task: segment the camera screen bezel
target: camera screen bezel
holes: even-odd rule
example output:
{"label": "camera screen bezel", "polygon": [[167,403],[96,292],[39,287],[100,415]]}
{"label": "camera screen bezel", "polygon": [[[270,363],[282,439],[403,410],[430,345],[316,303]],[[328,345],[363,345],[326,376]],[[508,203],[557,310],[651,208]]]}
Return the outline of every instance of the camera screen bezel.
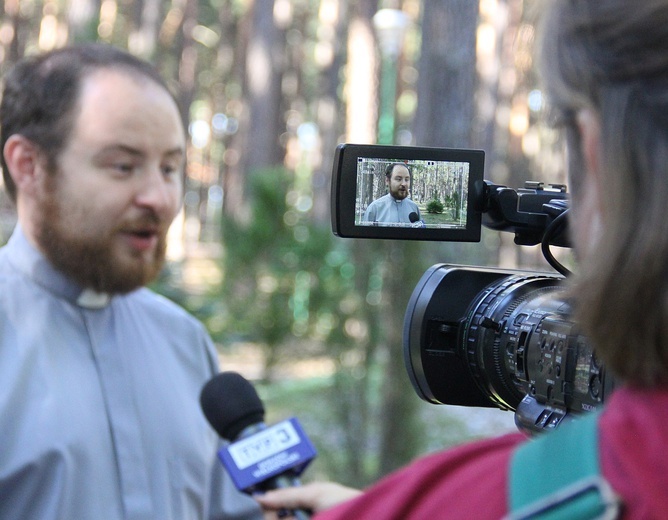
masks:
{"label": "camera screen bezel", "polygon": [[[363,145],[346,143],[337,145],[332,173],[331,212],[332,229],[335,235],[348,238],[369,238],[438,241],[480,242],[482,219],[480,208],[483,192],[484,150],[425,147],[380,145]],[[360,158],[367,159],[406,161],[422,160],[448,162],[465,162],[469,164],[467,195],[466,225],[462,228],[399,227],[372,226],[355,224],[357,189],[357,172],[358,162]]]}

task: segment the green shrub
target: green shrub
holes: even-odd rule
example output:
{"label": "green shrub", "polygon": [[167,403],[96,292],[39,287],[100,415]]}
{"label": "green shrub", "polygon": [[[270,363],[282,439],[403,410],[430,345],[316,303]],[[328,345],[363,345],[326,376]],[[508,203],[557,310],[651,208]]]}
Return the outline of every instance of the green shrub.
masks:
{"label": "green shrub", "polygon": [[434,199],[427,204],[426,209],[427,213],[434,213],[439,214],[443,213],[444,209],[444,205],[440,200],[436,199]]}

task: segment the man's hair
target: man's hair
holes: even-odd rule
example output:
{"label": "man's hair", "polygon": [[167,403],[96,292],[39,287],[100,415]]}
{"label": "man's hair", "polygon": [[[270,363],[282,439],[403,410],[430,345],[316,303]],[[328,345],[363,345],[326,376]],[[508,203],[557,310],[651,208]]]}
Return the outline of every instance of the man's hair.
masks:
{"label": "man's hair", "polygon": [[385,169],[385,176],[389,179],[391,176],[395,167],[400,166],[404,167],[408,170],[410,175],[410,169],[409,169],[407,164],[400,162],[395,162],[387,165]]}
{"label": "man's hair", "polygon": [[[55,171],[57,159],[67,143],[72,130],[83,79],[96,70],[113,68],[123,70],[140,78],[148,79],[169,90],[159,73],[148,63],[122,50],[109,45],[88,43],[59,49],[46,53],[25,58],[16,64],[6,76],[0,109],[0,143],[2,151],[9,137],[18,134],[24,136],[35,144],[45,156],[49,171]],[[12,200],[16,201],[16,187],[9,173],[3,154],[0,153],[5,187]]]}
{"label": "man's hair", "polygon": [[541,60],[542,76],[550,102],[569,123],[566,128],[569,151],[574,158],[570,165],[571,186],[577,206],[582,160],[578,131],[572,117],[579,109],[593,109],[601,119],[602,234],[595,253],[583,259],[572,287],[576,306],[576,318],[595,345],[602,359],[617,375],[630,382],[646,386],[668,381],[668,0],[643,0],[639,2],[624,0],[548,0],[542,30]]}

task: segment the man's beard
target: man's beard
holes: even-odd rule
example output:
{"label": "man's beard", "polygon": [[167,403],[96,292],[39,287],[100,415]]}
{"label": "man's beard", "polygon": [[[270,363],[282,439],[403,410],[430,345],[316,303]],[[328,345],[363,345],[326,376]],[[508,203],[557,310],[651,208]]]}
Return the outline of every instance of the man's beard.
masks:
{"label": "man's beard", "polygon": [[[115,294],[123,294],[145,285],[155,279],[160,272],[164,263],[166,248],[166,230],[161,226],[157,245],[153,255],[148,261],[138,253],[132,262],[114,257],[113,238],[120,231],[118,227],[107,228],[95,234],[88,231],[81,235],[64,224],[62,213],[67,211],[59,201],[57,194],[57,175],[49,175],[45,197],[41,204],[41,213],[38,218],[36,224],[38,242],[46,256],[56,268],[81,286],[100,292]],[[157,216],[151,214],[130,223],[134,225],[149,224],[155,226],[159,220]],[[82,222],[82,227],[86,226],[86,222]]]}
{"label": "man's beard", "polygon": [[408,197],[408,190],[401,191],[398,189],[395,190],[391,190],[391,192],[390,192],[392,196],[395,200],[402,200]]}

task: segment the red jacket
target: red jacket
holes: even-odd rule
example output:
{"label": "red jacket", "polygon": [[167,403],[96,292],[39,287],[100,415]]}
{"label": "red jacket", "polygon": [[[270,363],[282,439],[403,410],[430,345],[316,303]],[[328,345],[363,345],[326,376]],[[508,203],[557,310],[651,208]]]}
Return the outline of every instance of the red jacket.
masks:
{"label": "red jacket", "polygon": [[[317,515],[316,520],[353,519],[357,520],[470,519],[499,519],[508,512],[508,465],[514,449],[527,438],[518,433],[469,444],[423,458],[389,476],[370,488],[360,497]],[[600,418],[600,455],[603,474],[624,503],[623,519],[668,519],[668,389],[656,390],[644,390],[621,388],[614,392]]]}

